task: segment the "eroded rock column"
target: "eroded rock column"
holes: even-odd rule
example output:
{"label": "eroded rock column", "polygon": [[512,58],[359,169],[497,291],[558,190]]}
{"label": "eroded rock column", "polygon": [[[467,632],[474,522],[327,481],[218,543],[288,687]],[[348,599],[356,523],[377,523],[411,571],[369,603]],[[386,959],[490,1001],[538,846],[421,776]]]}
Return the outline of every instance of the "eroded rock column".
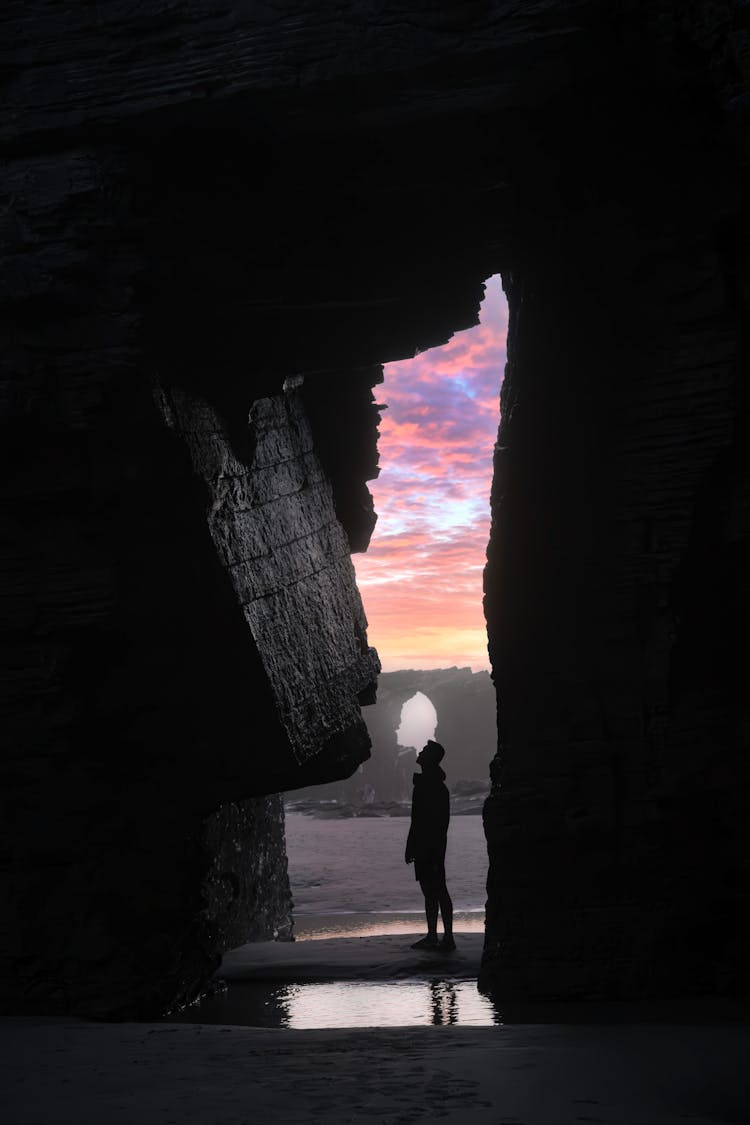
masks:
{"label": "eroded rock column", "polygon": [[[580,149],[582,178],[525,231],[527,241],[506,277],[511,326],[492,496],[493,524],[485,582],[490,651],[499,698],[500,749],[484,817],[491,859],[483,985],[503,999],[518,997],[606,997],[731,991],[747,987],[743,905],[747,895],[747,679],[747,602],[736,576],[748,543],[747,465],[743,400],[745,310],[734,280],[747,269],[740,242],[727,236],[743,224],[737,170],[726,153],[682,122],[679,147],[669,146],[670,115],[652,133],[621,135],[622,153],[597,151],[602,167],[621,169],[616,203],[592,156]],[[648,165],[645,180],[632,170]]]}
{"label": "eroded rock column", "polygon": [[[332,488],[317,457],[300,394],[295,390],[253,403],[248,422],[251,463],[247,466],[235,455],[215,410],[191,394],[158,388],[156,397],[168,425],[181,434],[188,446],[194,467],[207,483],[206,521],[219,558],[229,576],[263,664],[281,723],[296,763],[319,782],[350,774],[369,754],[370,741],[357,699],[373,690],[380,667],[376,652],[367,645],[366,622],[345,532],[335,513]],[[262,767],[273,775],[273,762]],[[278,788],[287,779],[279,775]]]}

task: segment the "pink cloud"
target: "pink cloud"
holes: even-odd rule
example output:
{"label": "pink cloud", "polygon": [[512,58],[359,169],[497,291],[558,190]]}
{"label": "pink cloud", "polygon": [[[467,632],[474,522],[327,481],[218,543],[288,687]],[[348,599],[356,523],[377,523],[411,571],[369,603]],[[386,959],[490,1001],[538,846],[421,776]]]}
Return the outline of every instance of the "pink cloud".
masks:
{"label": "pink cloud", "polygon": [[482,612],[482,574],[489,531],[489,498],[493,451],[499,418],[499,391],[505,364],[507,308],[498,277],[488,280],[479,326],[454,336],[446,345],[410,360],[386,365],[378,399],[389,406],[381,417],[379,442],[381,473],[371,486],[379,519],[368,552],[354,558],[368,622],[370,642],[378,649],[384,669],[439,667],[457,663],[477,668],[488,668],[485,625]]}

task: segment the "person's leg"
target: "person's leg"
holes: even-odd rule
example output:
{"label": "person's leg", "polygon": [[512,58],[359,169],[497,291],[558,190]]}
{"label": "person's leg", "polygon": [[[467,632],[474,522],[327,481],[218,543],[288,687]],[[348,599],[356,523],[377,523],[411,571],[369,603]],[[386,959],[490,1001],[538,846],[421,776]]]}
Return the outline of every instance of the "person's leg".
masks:
{"label": "person's leg", "polygon": [[443,926],[444,934],[443,942],[447,946],[455,946],[453,934],[453,906],[452,901],[444,881],[439,898],[439,908]]}
{"label": "person's leg", "polygon": [[437,939],[437,929],[439,905],[439,899],[433,892],[425,896],[425,909],[427,924],[428,936]]}
{"label": "person's leg", "polygon": [[438,948],[437,927],[439,908],[439,898],[438,891],[431,871],[426,868],[419,871],[419,880],[425,903],[425,911],[428,932],[426,936],[413,944],[412,948]]}
{"label": "person's leg", "polygon": [[446,948],[455,948],[455,942],[453,936],[453,904],[447,888],[444,865],[441,865],[437,890],[438,903],[444,931],[443,944]]}

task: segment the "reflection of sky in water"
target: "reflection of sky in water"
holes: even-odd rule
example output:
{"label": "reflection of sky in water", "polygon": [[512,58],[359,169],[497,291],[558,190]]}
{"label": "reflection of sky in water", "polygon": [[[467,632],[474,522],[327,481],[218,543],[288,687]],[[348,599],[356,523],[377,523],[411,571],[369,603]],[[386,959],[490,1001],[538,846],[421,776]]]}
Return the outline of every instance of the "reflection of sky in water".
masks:
{"label": "reflection of sky in water", "polygon": [[172,1022],[202,1023],[298,1029],[468,1025],[485,1026],[500,1022],[491,1002],[478,992],[476,981],[434,980],[427,981],[414,980],[370,982],[346,981],[280,985],[264,981],[236,983],[224,991],[210,996],[167,1018]]}
{"label": "reflection of sky in water", "polygon": [[489,1025],[495,1022],[493,1009],[489,1001],[477,991],[476,982],[422,981],[382,983],[340,982],[288,986],[286,997],[280,998],[288,1010],[288,1027],[299,1029],[346,1027],[392,1027],[410,1025]]}

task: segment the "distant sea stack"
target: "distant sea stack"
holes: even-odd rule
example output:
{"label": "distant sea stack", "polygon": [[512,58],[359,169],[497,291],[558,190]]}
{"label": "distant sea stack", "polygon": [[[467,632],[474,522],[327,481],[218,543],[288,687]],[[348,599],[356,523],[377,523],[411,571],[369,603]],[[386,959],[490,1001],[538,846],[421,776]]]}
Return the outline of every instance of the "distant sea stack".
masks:
{"label": "distant sea stack", "polygon": [[[381,674],[378,680],[377,701],[362,711],[372,743],[371,756],[350,778],[308,791],[306,795],[322,801],[335,799],[343,804],[355,806],[405,801],[410,797],[415,755],[398,744],[397,733],[404,704],[418,692],[423,693],[435,707],[438,720],[435,736],[447,749],[443,764],[451,792],[463,792],[467,782],[476,781],[488,784],[489,766],[497,747],[496,704],[495,691],[489,672],[473,672],[469,667],[454,667],[444,669],[403,670]],[[288,795],[294,801],[297,793]]]}

